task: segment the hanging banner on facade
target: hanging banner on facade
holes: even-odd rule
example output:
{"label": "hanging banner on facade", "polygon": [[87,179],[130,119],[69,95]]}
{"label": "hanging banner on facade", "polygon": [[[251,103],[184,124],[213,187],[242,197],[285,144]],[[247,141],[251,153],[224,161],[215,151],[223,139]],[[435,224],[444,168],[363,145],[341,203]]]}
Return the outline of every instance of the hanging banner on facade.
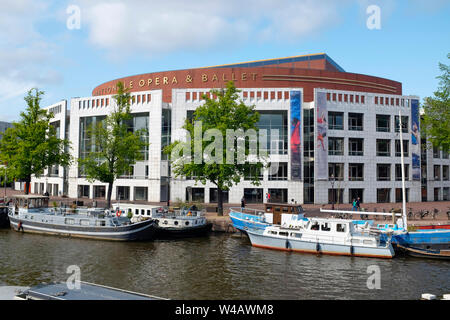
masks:
{"label": "hanging banner on facade", "polygon": [[420,147],[420,124],[419,105],[419,101],[416,99],[412,99],[411,102],[411,144],[412,166],[412,179],[420,181],[421,177],[420,156],[421,152]]}
{"label": "hanging banner on facade", "polygon": [[290,121],[291,125],[290,130],[290,138],[291,160],[291,180],[301,180],[301,115],[301,91],[290,91]]}
{"label": "hanging banner on facade", "polygon": [[328,139],[327,132],[328,126],[327,115],[327,109],[326,92],[317,92],[317,102],[315,116],[317,132],[316,137],[315,157],[317,165],[316,179],[321,180],[328,180]]}

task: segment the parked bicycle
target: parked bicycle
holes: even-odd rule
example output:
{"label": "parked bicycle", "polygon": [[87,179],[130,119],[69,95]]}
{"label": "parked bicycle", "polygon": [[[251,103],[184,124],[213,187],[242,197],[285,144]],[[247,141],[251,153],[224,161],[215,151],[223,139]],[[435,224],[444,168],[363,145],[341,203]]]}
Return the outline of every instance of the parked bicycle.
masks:
{"label": "parked bicycle", "polygon": [[434,209],[432,213],[432,219],[437,219],[435,218],[439,215],[440,211],[439,209],[435,208]]}
{"label": "parked bicycle", "polygon": [[408,209],[407,217],[410,219],[414,218],[413,217],[413,209],[410,207],[408,207],[409,211]]}
{"label": "parked bicycle", "polygon": [[423,210],[419,210],[415,215],[416,218],[418,219],[422,219],[429,215],[431,213],[427,210],[421,209]]}

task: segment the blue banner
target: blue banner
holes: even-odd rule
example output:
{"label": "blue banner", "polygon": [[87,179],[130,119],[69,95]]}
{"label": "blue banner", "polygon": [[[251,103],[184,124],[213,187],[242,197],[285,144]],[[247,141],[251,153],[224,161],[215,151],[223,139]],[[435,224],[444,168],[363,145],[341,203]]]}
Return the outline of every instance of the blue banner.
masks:
{"label": "blue banner", "polygon": [[290,139],[291,161],[291,180],[301,180],[301,127],[301,91],[291,91],[290,94]]}
{"label": "blue banner", "polygon": [[412,166],[412,179],[420,181],[421,177],[420,156],[421,151],[420,148],[420,125],[419,104],[419,100],[415,99],[411,99],[411,144]]}

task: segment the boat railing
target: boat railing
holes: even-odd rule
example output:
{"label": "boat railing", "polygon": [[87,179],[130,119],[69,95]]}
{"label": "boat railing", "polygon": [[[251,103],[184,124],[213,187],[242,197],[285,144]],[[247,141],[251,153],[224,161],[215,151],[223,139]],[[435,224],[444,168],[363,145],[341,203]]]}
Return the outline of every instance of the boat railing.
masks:
{"label": "boat railing", "polygon": [[264,214],[264,210],[260,209],[248,208],[235,207],[231,207],[230,210],[231,211],[237,212],[239,213],[255,215],[259,216],[263,216]]}

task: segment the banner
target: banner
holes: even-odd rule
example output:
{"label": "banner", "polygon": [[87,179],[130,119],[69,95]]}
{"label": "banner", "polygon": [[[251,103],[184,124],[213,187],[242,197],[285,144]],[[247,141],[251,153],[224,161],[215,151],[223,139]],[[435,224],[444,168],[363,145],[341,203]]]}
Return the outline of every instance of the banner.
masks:
{"label": "banner", "polygon": [[420,156],[421,152],[420,145],[420,125],[419,104],[419,100],[415,99],[411,99],[411,144],[412,166],[412,179],[420,181],[421,177]]}
{"label": "banner", "polygon": [[316,180],[328,180],[328,139],[327,132],[328,126],[327,115],[327,109],[326,92],[317,92],[317,101],[315,117],[317,130],[316,139],[315,157],[317,165],[317,169]]}
{"label": "banner", "polygon": [[301,180],[301,127],[301,91],[290,91],[290,121],[291,125],[290,136],[291,162],[291,180]]}

